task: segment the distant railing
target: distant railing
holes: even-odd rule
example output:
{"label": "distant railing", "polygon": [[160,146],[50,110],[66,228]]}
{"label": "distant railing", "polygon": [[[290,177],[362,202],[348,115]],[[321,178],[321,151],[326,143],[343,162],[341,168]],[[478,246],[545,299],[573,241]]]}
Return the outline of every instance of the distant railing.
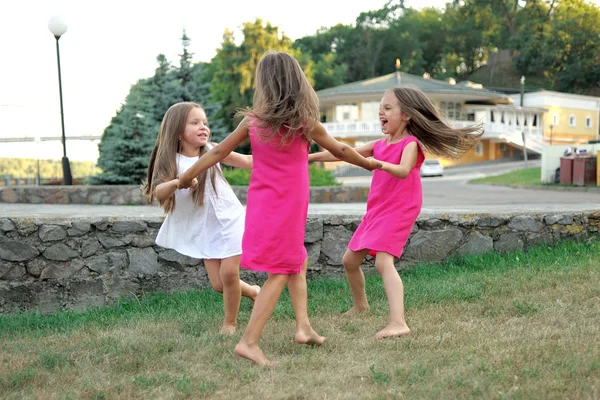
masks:
{"label": "distant railing", "polygon": [[[542,128],[537,126],[528,126],[509,124],[498,122],[486,122],[484,125],[484,133],[483,138],[496,138],[505,140],[523,146],[522,133],[526,136],[526,144],[529,149],[541,153],[545,145]],[[376,139],[384,136],[381,130],[381,123],[378,121],[358,121],[354,122],[328,122],[323,124],[330,135],[340,139],[352,138],[360,140]],[[458,127],[466,127],[475,123],[472,121],[457,120],[451,121],[453,126]]]}
{"label": "distant railing", "polygon": [[[27,186],[36,185],[34,186],[43,185],[53,185],[63,185],[63,177],[41,177],[39,184],[36,177],[26,177],[22,178],[8,177],[0,177],[0,187],[11,186]],[[73,177],[73,184],[78,185],[82,184],[90,178],[88,177]]]}

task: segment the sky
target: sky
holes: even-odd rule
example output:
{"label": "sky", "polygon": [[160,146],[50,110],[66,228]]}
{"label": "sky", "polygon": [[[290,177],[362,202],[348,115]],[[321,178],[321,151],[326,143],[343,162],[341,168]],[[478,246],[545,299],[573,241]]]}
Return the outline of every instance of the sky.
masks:
{"label": "sky", "polygon": [[[171,0],[159,3],[137,0],[109,0],[97,1],[75,0],[33,0],[13,1],[0,1],[0,137],[40,137],[61,135],[60,110],[55,39],[48,29],[48,20],[55,15],[62,16],[68,25],[68,30],[59,40],[66,136],[101,135],[134,83],[139,79],[152,76],[157,65],[156,58],[158,54],[165,54],[170,62],[177,63],[182,47],[180,38],[184,27],[191,40],[189,50],[193,55],[193,62],[210,61],[222,43],[223,32],[227,29],[236,32],[236,39],[242,39],[238,28],[244,23],[259,18],[276,26],[292,40],[315,33],[321,27],[330,27],[339,23],[351,24],[361,12],[383,7],[387,0],[373,0],[362,2],[343,0],[305,0],[292,3],[294,8],[283,6],[281,0],[234,0],[210,2],[210,11],[204,1]],[[443,8],[447,0],[407,0],[406,5],[418,8],[429,6]],[[0,142],[0,157],[9,150],[9,146]]]}

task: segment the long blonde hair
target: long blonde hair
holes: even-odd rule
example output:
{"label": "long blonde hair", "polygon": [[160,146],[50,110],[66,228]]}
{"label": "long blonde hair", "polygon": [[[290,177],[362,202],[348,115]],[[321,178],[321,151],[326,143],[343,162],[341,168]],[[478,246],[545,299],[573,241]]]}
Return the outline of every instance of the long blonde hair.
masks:
{"label": "long blonde hair", "polygon": [[250,116],[258,121],[258,127],[265,129],[261,139],[269,140],[276,134],[281,134],[281,143],[285,145],[290,143],[296,135],[303,134],[311,131],[320,119],[319,101],[317,95],[296,59],[286,52],[267,51],[257,65],[255,77],[256,81],[256,87],[253,99],[253,106],[238,113],[244,116]]}
{"label": "long blonde hair", "polygon": [[419,140],[427,152],[436,155],[455,159],[459,158],[479,141],[484,132],[482,125],[477,123],[467,127],[455,128],[450,125],[435,106],[423,92],[416,88],[403,86],[389,89],[399,101],[401,111],[410,116],[407,127],[408,132]]}
{"label": "long blonde hair", "polygon": [[[143,191],[149,203],[154,202],[154,192],[157,185],[176,178],[178,174],[178,166],[176,162],[177,154],[181,151],[179,138],[184,133],[188,116],[192,109],[197,108],[204,110],[199,104],[191,102],[180,102],[171,106],[164,115],[156,141],[149,162],[146,182],[143,186]],[[217,176],[224,179],[221,171],[216,165],[197,175],[198,185],[190,190],[195,204],[201,207],[204,203],[204,193],[207,174],[210,173],[212,186],[216,193],[215,180]],[[174,194],[167,199],[158,202],[163,209],[167,213],[171,213],[175,208],[175,196]],[[208,150],[206,145],[199,149],[198,157],[204,155]]]}

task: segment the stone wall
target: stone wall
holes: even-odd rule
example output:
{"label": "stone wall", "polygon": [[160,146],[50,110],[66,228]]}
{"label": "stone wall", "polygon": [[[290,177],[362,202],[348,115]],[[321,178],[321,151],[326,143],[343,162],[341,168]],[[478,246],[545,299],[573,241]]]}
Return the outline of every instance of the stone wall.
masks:
{"label": "stone wall", "polygon": [[[130,185],[95,185],[93,186],[22,186],[0,187],[0,202],[7,203],[54,204],[84,204],[107,205],[146,205],[140,186]],[[331,203],[366,202],[369,187],[354,187],[335,186],[331,187],[310,187],[310,203]],[[245,204],[247,196],[247,186],[234,186],[233,189],[237,197]]]}
{"label": "stone wall", "polygon": [[[162,217],[139,219],[95,218],[36,218],[12,217],[0,219],[0,313],[38,309],[43,313],[63,309],[81,310],[91,306],[103,306],[118,298],[156,291],[166,292],[208,287],[208,280],[202,262],[154,245],[154,239],[162,222]],[[402,268],[418,262],[438,262],[455,255],[478,254],[494,251],[503,252],[525,249],[532,246],[551,245],[560,239],[595,240],[599,238],[600,210],[574,214],[533,213],[519,214],[423,214],[419,218],[398,265]],[[341,259],[352,234],[360,221],[360,216],[309,216],[306,231],[305,241],[309,256],[309,276],[313,278],[321,276],[343,276]],[[242,277],[249,282],[263,282],[265,274],[242,271]],[[364,265],[368,269],[373,269],[373,259],[369,257]]]}

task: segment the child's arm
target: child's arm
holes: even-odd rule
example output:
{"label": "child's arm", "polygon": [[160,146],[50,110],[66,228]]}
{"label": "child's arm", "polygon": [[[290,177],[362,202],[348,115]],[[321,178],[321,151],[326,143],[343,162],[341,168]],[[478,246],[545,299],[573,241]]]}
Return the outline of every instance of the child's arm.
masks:
{"label": "child's arm", "polygon": [[306,139],[313,140],[328,151],[335,159],[342,160],[347,162],[364,168],[370,171],[380,168],[381,164],[379,161],[365,158],[350,146],[340,142],[328,134],[322,123],[319,122],[309,134]]}
{"label": "child's arm", "polygon": [[[322,152],[313,153],[309,154],[309,162],[325,162],[340,161],[336,158],[328,151],[320,151]],[[365,144],[358,146],[354,148],[358,153],[364,157],[369,157],[373,156],[373,150],[374,144],[378,141],[372,141]]]}
{"label": "child's arm", "polygon": [[[162,183],[157,185],[154,191],[154,194],[157,200],[162,201],[166,200],[173,195],[176,190],[180,188],[179,185],[179,179],[177,178]],[[190,188],[194,188],[198,183],[197,178],[193,178]]]}
{"label": "child's arm", "polygon": [[403,179],[407,177],[410,171],[416,164],[418,153],[418,146],[416,142],[411,142],[404,148],[401,159],[400,164],[397,165],[383,161],[381,161],[382,166],[381,170],[382,170],[398,178],[402,178]]}
{"label": "child's arm", "polygon": [[192,183],[193,178],[199,175],[200,173],[226,158],[238,145],[248,138],[248,122],[246,117],[240,123],[237,128],[220,143],[214,147],[197,160],[196,162],[179,177],[179,188],[188,188]]}
{"label": "child's arm", "polygon": [[[246,155],[239,153],[235,152],[231,152],[228,156],[224,158],[221,162],[225,164],[236,168],[240,168],[250,170],[253,168],[252,155]],[[217,146],[217,143],[210,143],[214,146]]]}

